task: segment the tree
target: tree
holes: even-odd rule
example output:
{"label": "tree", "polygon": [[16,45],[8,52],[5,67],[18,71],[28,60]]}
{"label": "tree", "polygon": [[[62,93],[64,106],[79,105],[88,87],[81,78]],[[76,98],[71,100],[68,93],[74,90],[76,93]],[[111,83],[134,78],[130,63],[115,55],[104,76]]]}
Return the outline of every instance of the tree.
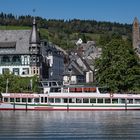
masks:
{"label": "tree", "polygon": [[110,91],[119,92],[129,91],[140,90],[139,83],[140,85],[140,77],[139,79],[140,71],[140,64],[138,63],[138,59],[134,53],[134,52],[131,46],[125,41],[121,39],[114,39],[104,47],[103,50],[101,58],[96,61],[96,66],[95,66],[97,71],[96,80],[98,81],[99,85],[107,85],[105,86],[109,87]]}
{"label": "tree", "polygon": [[[16,93],[25,92],[37,92],[39,91],[38,86],[38,80],[39,80],[37,76],[29,77],[23,77],[17,76],[13,74],[9,74],[9,72],[6,73],[2,75],[0,75],[0,92],[6,92],[6,88],[8,85],[8,92],[16,92],[14,93],[18,92]],[[32,87],[31,89],[31,84],[30,82],[32,79]],[[8,84],[7,82],[8,80]]]}

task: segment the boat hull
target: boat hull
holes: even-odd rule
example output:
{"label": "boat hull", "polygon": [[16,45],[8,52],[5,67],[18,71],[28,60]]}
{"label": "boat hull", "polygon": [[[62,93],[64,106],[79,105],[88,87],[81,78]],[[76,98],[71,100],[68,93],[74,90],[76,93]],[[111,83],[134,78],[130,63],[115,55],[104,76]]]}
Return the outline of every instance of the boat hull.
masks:
{"label": "boat hull", "polygon": [[59,110],[70,111],[83,111],[81,110],[86,111],[103,110],[140,110],[140,104],[130,104],[126,106],[125,104],[94,104],[80,105],[74,104],[76,105],[70,104],[19,104],[15,103],[17,104],[11,103],[1,103],[0,106],[0,110],[26,110],[26,111],[30,110],[51,111],[56,110],[61,111]]}

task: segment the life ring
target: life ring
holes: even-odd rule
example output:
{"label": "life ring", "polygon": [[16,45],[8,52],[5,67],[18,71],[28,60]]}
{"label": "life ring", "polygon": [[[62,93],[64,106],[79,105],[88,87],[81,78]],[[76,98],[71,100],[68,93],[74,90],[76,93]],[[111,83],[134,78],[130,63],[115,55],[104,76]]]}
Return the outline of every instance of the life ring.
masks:
{"label": "life ring", "polygon": [[113,93],[110,93],[110,97],[112,98],[114,96]]}

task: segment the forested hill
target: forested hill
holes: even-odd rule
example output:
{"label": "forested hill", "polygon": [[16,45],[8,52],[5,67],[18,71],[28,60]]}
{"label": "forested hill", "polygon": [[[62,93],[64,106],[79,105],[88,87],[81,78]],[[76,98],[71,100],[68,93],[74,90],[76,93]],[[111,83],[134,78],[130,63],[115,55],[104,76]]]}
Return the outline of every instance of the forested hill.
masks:
{"label": "forested hill", "polygon": [[[45,19],[41,17],[36,17],[37,22],[41,32],[41,37],[44,38],[45,38],[54,43],[65,49],[67,49],[73,47],[74,47],[75,41],[79,39],[77,38],[82,38],[85,42],[88,40],[94,40],[98,43],[96,44],[102,44],[102,39],[100,39],[105,37],[103,36],[110,36],[113,34],[117,34],[126,38],[130,38],[131,39],[132,25],[128,24],[124,24],[113,22],[115,23],[109,22],[102,22],[94,20],[81,20],[77,19],[69,20],[63,20],[49,19]],[[0,13],[0,24],[1,28],[0,29],[17,29],[17,26],[20,26],[22,30],[24,26],[25,30],[28,26],[30,28],[32,25],[32,21],[33,17],[29,15],[21,16],[16,16],[12,14],[10,14]],[[11,28],[8,27],[12,26],[11,27]]]}

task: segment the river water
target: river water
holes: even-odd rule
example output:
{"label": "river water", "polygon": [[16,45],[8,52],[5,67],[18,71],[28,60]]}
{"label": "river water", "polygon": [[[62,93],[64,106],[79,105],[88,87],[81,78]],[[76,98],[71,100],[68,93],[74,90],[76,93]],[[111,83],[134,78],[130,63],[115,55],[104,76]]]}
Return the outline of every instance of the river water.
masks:
{"label": "river water", "polygon": [[43,139],[50,140],[78,140],[76,139],[85,140],[121,140],[133,140],[140,139],[140,111],[68,111],[70,112],[64,111],[10,111],[0,111],[0,139],[5,140],[5,139],[9,140],[22,139],[28,139],[39,140]]}

